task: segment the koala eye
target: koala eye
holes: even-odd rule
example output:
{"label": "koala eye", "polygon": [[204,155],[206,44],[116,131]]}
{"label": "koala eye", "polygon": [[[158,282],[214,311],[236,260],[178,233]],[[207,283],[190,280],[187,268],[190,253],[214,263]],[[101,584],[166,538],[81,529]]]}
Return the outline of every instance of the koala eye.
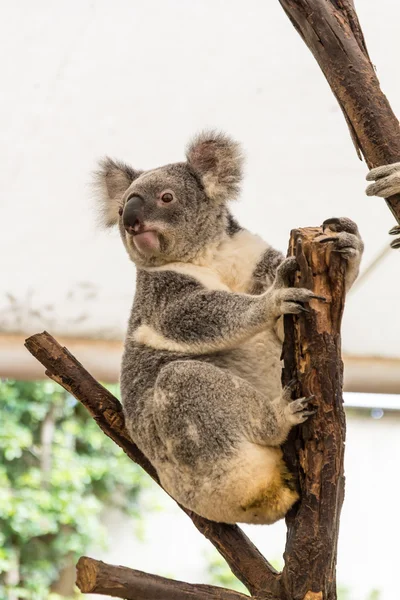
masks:
{"label": "koala eye", "polygon": [[162,194],[161,197],[162,202],[167,203],[173,202],[174,198],[173,194],[169,192],[166,192]]}

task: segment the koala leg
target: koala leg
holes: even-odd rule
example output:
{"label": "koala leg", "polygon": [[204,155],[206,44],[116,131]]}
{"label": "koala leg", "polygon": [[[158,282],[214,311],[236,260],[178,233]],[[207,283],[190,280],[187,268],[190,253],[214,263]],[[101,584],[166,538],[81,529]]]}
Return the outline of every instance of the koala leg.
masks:
{"label": "koala leg", "polygon": [[211,520],[223,522],[271,523],[283,517],[298,497],[292,478],[284,464],[279,446],[292,426],[305,420],[309,414],[306,399],[290,402],[287,389],[278,400],[271,402],[245,381],[207,362],[193,361],[178,361],[161,368],[155,387],[152,414],[160,446],[155,466],[165,489],[178,501],[188,508]]}

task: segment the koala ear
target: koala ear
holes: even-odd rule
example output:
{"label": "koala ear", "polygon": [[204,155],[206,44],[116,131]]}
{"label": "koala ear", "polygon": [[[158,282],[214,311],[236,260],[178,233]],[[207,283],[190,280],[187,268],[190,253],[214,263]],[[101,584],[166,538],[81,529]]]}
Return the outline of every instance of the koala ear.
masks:
{"label": "koala ear", "polygon": [[243,157],[239,144],[224,134],[214,131],[207,131],[200,134],[188,145],[186,155],[188,163],[200,177],[205,189],[207,195],[214,200],[218,202],[224,202],[237,196],[240,190],[240,184],[242,177]]}
{"label": "koala ear", "polygon": [[115,161],[108,157],[106,157],[99,162],[99,170],[94,173],[94,184],[100,203],[100,209],[101,221],[106,227],[110,227],[118,223],[119,215],[119,209],[121,205],[123,195],[135,179],[140,175],[141,171],[137,171],[124,163],[119,161]]}

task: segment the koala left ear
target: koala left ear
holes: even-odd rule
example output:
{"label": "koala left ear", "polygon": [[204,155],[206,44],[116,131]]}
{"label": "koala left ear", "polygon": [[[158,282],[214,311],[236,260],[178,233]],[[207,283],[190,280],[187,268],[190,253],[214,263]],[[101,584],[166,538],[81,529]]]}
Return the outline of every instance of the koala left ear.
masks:
{"label": "koala left ear", "polygon": [[102,222],[106,227],[110,227],[118,223],[119,215],[119,211],[123,195],[132,183],[141,173],[141,171],[136,171],[128,165],[122,162],[113,160],[107,156],[99,162],[99,170],[94,173],[94,185],[96,189],[101,203],[100,208],[100,213]]}
{"label": "koala left ear", "polygon": [[240,184],[242,177],[243,158],[239,144],[227,136],[222,133],[211,131],[206,131],[198,135],[187,147],[186,155],[188,163],[200,177],[207,195],[212,199],[218,202],[223,202],[236,198],[240,190]]}

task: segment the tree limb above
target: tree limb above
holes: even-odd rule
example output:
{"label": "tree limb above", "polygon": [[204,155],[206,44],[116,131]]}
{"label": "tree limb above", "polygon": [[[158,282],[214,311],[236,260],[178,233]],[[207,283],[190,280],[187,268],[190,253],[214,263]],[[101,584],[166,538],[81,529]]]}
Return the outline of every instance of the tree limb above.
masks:
{"label": "tree limb above", "polygon": [[[369,57],[361,27],[352,0],[279,0],[290,20],[314,56],[323,72],[344,114],[357,152],[361,152],[370,168],[400,161],[400,125],[381,89],[374,67]],[[386,202],[400,225],[400,194],[387,198]]]}

